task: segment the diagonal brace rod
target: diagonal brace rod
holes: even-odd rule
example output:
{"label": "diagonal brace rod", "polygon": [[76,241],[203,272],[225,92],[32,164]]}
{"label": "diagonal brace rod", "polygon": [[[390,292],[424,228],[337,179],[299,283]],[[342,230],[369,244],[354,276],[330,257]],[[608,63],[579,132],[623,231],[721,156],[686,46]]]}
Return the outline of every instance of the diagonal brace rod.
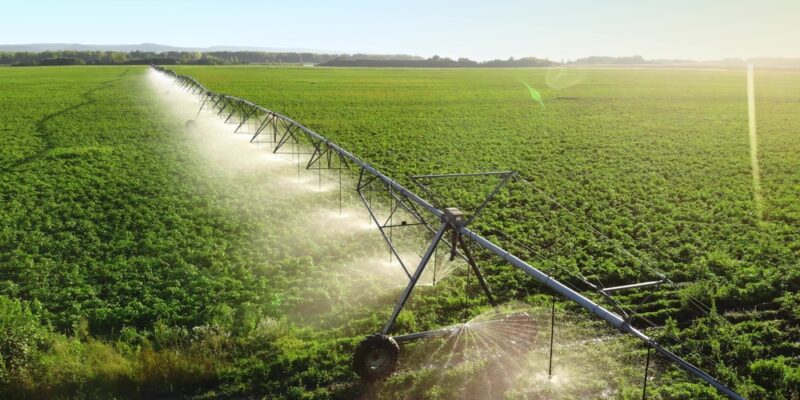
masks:
{"label": "diagonal brace rod", "polygon": [[442,238],[448,226],[444,221],[440,226],[425,253],[409,282],[397,302],[393,311],[382,332],[385,335],[389,333],[394,325],[399,314],[405,305],[426,266],[438,244]]}

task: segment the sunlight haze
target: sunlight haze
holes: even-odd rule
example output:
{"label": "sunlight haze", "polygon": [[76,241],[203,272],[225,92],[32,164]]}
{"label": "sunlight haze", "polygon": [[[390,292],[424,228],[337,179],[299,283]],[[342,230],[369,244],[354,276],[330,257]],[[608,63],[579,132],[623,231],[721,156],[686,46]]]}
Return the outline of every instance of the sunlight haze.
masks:
{"label": "sunlight haze", "polygon": [[58,43],[107,44],[155,43],[185,47],[202,47],[225,45],[302,49],[318,52],[371,53],[401,53],[425,56],[467,57],[478,60],[532,56],[555,60],[580,58],[594,55],[617,56],[641,55],[649,59],[707,59],[762,57],[800,57],[800,23],[800,0],[741,1],[620,1],[598,2],[579,0],[538,2],[501,0],[489,3],[471,0],[457,2],[416,0],[383,2],[362,1],[328,2],[321,1],[287,2],[233,0],[225,2],[211,1],[83,1],[39,1],[6,3],[4,20],[0,28],[0,44]]}

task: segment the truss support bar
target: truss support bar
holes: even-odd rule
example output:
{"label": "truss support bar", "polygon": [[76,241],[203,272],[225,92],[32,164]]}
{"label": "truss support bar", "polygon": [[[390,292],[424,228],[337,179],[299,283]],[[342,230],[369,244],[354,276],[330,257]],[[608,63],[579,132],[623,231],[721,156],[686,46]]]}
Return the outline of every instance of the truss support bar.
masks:
{"label": "truss support bar", "polygon": [[251,143],[255,140],[270,123],[274,118],[273,114],[268,114],[262,122],[256,131],[254,135],[250,140]]}
{"label": "truss support bar", "polygon": [[402,224],[404,223],[389,225],[383,225],[384,228],[394,228],[401,227],[416,226],[420,226],[425,224],[418,222],[416,223],[408,223]]}
{"label": "truss support bar", "polygon": [[660,285],[665,282],[661,280],[658,281],[652,281],[626,285],[611,287],[602,289],[602,291],[607,292],[619,291],[624,290],[643,288],[651,287]]}
{"label": "truss support bar", "polygon": [[468,263],[476,274],[476,277],[481,287],[485,293],[490,304],[490,305],[495,306],[496,304],[488,285],[484,278],[475,261],[471,253],[461,235],[456,235],[458,242],[463,250],[466,257]]}
{"label": "truss support bar", "polygon": [[435,338],[440,337],[446,337],[457,333],[459,329],[457,328],[441,328],[443,329],[433,330],[397,336],[391,336],[398,344],[401,344],[411,342],[423,339]]}
{"label": "truss support bar", "polygon": [[218,116],[222,114],[222,113],[230,104],[230,103],[227,98],[225,98],[223,99],[224,103],[223,106],[220,108],[217,114]]}
{"label": "truss support bar", "polygon": [[420,262],[411,279],[398,300],[390,318],[387,322],[382,331],[385,335],[390,332],[400,312],[404,306],[426,266],[448,227],[447,223],[443,222],[440,226]]}
{"label": "truss support bar", "polygon": [[294,134],[293,126],[289,126],[275,145],[275,148],[273,149],[273,153],[277,153],[283,146],[285,144],[291,139],[292,139],[294,143],[300,143],[297,139]]}
{"label": "truss support bar", "polygon": [[412,275],[409,272],[402,259],[393,244],[391,240],[384,231],[384,229],[373,212],[371,207],[362,192],[358,191],[359,195],[362,201],[367,209],[369,213],[371,218],[378,228],[383,238],[388,245],[391,251],[398,260],[405,273],[409,279],[413,279]]}
{"label": "truss support bar", "polygon": [[553,356],[554,350],[554,337],[555,331],[554,327],[555,321],[555,296],[551,300],[551,319],[550,342],[549,353],[548,374],[548,378],[552,377]]}
{"label": "truss support bar", "polygon": [[494,171],[492,172],[463,173],[451,174],[438,174],[418,175],[414,175],[413,178],[440,178],[463,177],[474,177],[483,176],[502,175],[506,175],[513,174],[515,171]]}
{"label": "truss support bar", "polygon": [[238,102],[234,107],[230,113],[224,121],[224,123],[228,123],[230,120],[236,113],[241,108],[242,104],[241,102]]}
{"label": "truss support bar", "polygon": [[508,182],[512,178],[516,175],[516,172],[509,172],[503,179],[475,210],[473,215],[465,222],[465,226],[471,224],[481,213],[485,207],[496,195]]}
{"label": "truss support bar", "polygon": [[243,126],[256,111],[255,109],[250,109],[244,114],[243,118],[237,127],[234,131],[234,133],[238,133],[239,129]]}
{"label": "truss support bar", "polygon": [[645,368],[644,372],[643,385],[642,400],[646,400],[647,396],[647,388],[649,369],[651,357],[652,348],[648,347],[647,351]]}

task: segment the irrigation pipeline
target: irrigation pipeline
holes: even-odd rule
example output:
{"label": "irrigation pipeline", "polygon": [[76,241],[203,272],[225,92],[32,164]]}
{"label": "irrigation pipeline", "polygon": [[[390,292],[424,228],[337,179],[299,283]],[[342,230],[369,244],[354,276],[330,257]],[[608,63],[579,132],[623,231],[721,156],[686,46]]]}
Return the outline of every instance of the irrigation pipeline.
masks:
{"label": "irrigation pipeline", "polygon": [[[257,114],[265,115],[251,141],[255,139],[270,122],[276,127],[279,120],[285,130],[280,140],[276,142],[275,152],[290,139],[297,141],[296,133],[301,132],[314,148],[308,167],[330,152],[336,155],[345,167],[350,163],[359,167],[362,179],[365,173],[380,181],[396,194],[423,208],[441,220],[442,224],[437,232],[437,238],[428,250],[430,254],[447,227],[446,220],[446,211],[438,208],[338,145],[285,115],[267,109],[244,99],[211,91],[191,77],[177,74],[173,71],[153,64],[152,68],[175,79],[179,86],[191,93],[203,96],[203,105],[210,102],[219,115],[228,108],[229,119],[238,112],[241,116],[240,127],[250,118]],[[464,225],[452,225],[452,229],[457,230],[460,235],[468,238],[481,247],[491,252],[545,285],[558,294],[572,301],[620,331],[635,337],[660,354],[691,374],[704,381],[733,400],[744,400],[744,398],[696,366],[665,348],[641,331],[633,327],[626,319],[596,303],[552,277],[541,271]],[[417,280],[413,279],[404,292],[393,313],[393,317],[399,313]],[[424,258],[415,274],[416,278],[428,260]],[[388,331],[394,322],[393,318],[383,331]]]}

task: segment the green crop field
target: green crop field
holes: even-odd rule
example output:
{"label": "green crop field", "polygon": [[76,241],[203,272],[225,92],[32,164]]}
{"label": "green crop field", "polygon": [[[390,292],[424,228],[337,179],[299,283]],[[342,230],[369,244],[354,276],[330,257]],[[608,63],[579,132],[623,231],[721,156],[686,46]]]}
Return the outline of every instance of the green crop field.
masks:
{"label": "green crop field", "polygon": [[[401,399],[500,398],[529,399],[640,398],[645,349],[565,302],[557,301],[555,379],[546,379],[550,292],[488,254],[478,254],[492,290],[501,301],[530,311],[539,327],[536,352],[513,359],[456,363],[426,342],[410,346],[398,373],[381,383],[363,383],[350,369],[352,349],[365,335],[380,330],[404,281],[375,269],[389,258],[377,233],[358,224],[332,223],[319,213],[336,207],[336,193],[305,189],[285,179],[299,177],[297,169],[265,166],[261,158],[245,159],[226,137],[209,137],[186,131],[182,115],[195,114],[198,104],[177,109],[168,99],[179,89],[152,85],[152,70],[128,67],[0,68],[0,386],[0,398],[365,398]],[[668,275],[677,286],[623,295],[618,300],[661,327],[651,332],[662,342],[752,399],[797,399],[800,391],[800,72],[756,71],[759,189],[755,194],[744,70],[593,69],[560,71],[543,69],[367,69],[180,66],[174,71],[195,77],[209,89],[242,97],[287,115],[332,140],[406,185],[412,174],[515,170],[527,181],[509,186],[476,222],[475,229],[544,270],[580,288],[576,275],[607,287],[652,279],[658,270]],[[492,312],[466,269],[458,269],[434,286],[419,287],[397,323],[398,332],[415,332],[462,322]],[[650,399],[717,399],[721,396],[658,357],[651,373]],[[474,203],[480,184],[439,188],[455,203]],[[365,224],[368,216],[346,195],[346,211]],[[587,296],[603,301],[584,286]],[[698,302],[711,308],[699,313]]]}

